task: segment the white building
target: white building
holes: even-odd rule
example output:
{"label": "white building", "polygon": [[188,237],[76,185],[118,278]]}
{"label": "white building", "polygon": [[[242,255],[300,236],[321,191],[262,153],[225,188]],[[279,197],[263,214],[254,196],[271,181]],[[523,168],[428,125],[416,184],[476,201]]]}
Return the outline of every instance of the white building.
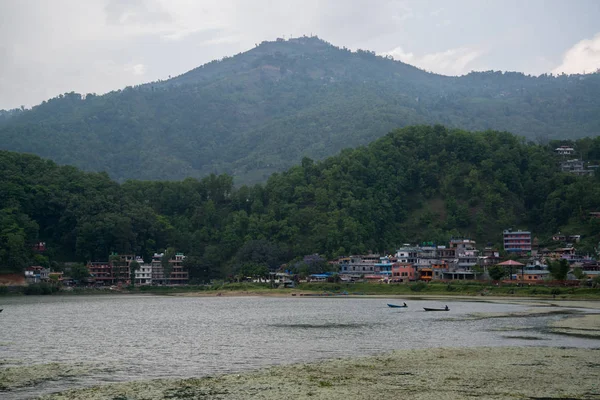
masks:
{"label": "white building", "polygon": [[139,269],[135,271],[135,283],[139,285],[148,285],[152,284],[152,264],[148,264],[140,263]]}

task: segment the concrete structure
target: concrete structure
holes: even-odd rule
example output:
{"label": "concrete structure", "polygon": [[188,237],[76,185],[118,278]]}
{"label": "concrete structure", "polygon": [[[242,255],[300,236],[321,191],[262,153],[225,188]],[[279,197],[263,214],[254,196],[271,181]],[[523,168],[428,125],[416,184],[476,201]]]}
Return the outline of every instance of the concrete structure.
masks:
{"label": "concrete structure", "polygon": [[26,282],[30,284],[43,282],[48,280],[50,269],[39,266],[30,266],[25,269],[24,273]]}
{"label": "concrete structure", "polygon": [[392,277],[391,275],[392,282],[402,282],[406,283],[407,282],[416,280],[416,269],[412,264],[400,262],[392,263],[391,271]]}
{"label": "concrete structure", "polygon": [[513,231],[510,229],[503,231],[504,250],[510,253],[525,254],[531,252],[532,248],[531,232],[527,231]]}
{"label": "concrete structure", "polygon": [[152,284],[152,264],[140,263],[139,269],[135,271],[135,285],[148,285]]}
{"label": "concrete structure", "polygon": [[189,280],[189,274],[183,265],[183,261],[185,260],[185,255],[182,253],[177,253],[169,262],[171,265],[171,272],[169,278],[169,284],[178,285],[187,284]]}
{"label": "concrete structure", "polygon": [[355,255],[350,257],[340,258],[340,274],[346,274],[359,276],[369,274],[374,274],[377,270],[376,264],[380,261],[380,256],[376,255],[362,256]]}
{"label": "concrete structure", "polygon": [[396,261],[396,259],[388,257],[389,256],[383,256],[385,257],[380,257],[380,262],[375,264],[375,271],[379,276],[380,274],[383,279],[390,279],[392,275],[392,269],[393,261]]}
{"label": "concrete structure", "polygon": [[566,172],[571,173],[577,175],[593,175],[595,171],[594,167],[590,169],[590,168],[586,169],[584,166],[584,161],[577,159],[573,159],[571,160],[567,160],[560,163],[560,168],[562,172]]}
{"label": "concrete structure", "polygon": [[403,263],[415,264],[418,263],[419,248],[411,246],[406,244],[397,250],[395,256],[398,260],[398,262]]}
{"label": "concrete structure", "polygon": [[183,263],[185,256],[183,253],[177,253],[168,261],[170,266],[170,273],[167,274],[162,264],[162,259],[165,253],[155,253],[152,258],[151,267],[152,283],[161,285],[168,284],[172,284],[177,285],[189,283],[189,272],[184,268]]}
{"label": "concrete structure", "polygon": [[109,262],[89,262],[87,265],[90,275],[92,281],[99,285],[113,285],[112,268]]}
{"label": "concrete structure", "polygon": [[569,146],[561,146],[557,148],[556,147],[555,151],[557,154],[562,155],[573,155],[575,152],[574,148],[573,148]]}

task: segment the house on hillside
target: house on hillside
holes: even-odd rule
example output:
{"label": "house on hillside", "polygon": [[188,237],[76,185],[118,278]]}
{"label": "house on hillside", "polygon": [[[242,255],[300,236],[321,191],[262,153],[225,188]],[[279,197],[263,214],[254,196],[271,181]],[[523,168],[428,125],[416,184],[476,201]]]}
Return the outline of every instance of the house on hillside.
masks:
{"label": "house on hillside", "polygon": [[561,155],[572,155],[575,153],[575,149],[569,146],[561,146],[555,149],[556,154]]}
{"label": "house on hillside", "polygon": [[532,239],[531,232],[527,231],[513,231],[512,229],[508,229],[503,231],[503,236],[504,250],[508,253],[519,254],[523,255],[531,252],[532,248]]}
{"label": "house on hillside", "polygon": [[32,284],[48,281],[49,277],[50,269],[39,266],[31,266],[26,268],[24,272],[25,278],[27,283]]}

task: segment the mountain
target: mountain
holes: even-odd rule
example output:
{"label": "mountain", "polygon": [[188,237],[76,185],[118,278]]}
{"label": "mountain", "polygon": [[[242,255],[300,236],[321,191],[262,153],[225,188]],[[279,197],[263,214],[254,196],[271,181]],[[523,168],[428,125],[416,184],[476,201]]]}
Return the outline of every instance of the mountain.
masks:
{"label": "mountain", "polygon": [[[52,261],[105,260],[113,252],[149,256],[154,252],[172,248],[189,256],[189,265],[197,273],[211,269],[216,275],[227,276],[245,263],[274,267],[304,255],[317,253],[329,257],[352,254],[392,251],[403,243],[430,241],[445,244],[450,237],[465,236],[475,239],[480,246],[490,242],[501,248],[503,230],[512,226],[531,230],[541,246],[556,245],[550,238],[555,232],[583,237],[576,250],[592,254],[600,239],[600,218],[590,218],[590,212],[600,212],[600,176],[579,176],[558,171],[559,156],[554,153],[555,143],[545,146],[525,142],[512,134],[492,131],[475,133],[438,126],[409,127],[394,131],[365,147],[344,150],[338,155],[319,162],[304,157],[301,164],[271,176],[265,184],[234,188],[231,176],[224,175],[178,181],[129,181],[119,185],[103,173],[86,173],[69,166],[62,167],[36,156],[0,151],[0,270],[17,270],[31,264],[42,265]],[[599,138],[579,140],[572,145],[591,159],[600,160],[600,142]],[[31,244],[44,241],[48,249],[45,256],[32,253]]]}
{"label": "mountain", "polygon": [[531,140],[546,141],[553,138],[575,138],[600,135],[600,74],[531,77],[520,73],[478,72],[459,77],[436,75],[368,51],[351,52],[314,37],[264,42],[247,52],[209,63],[172,79],[127,88],[100,96],[68,93],[49,100],[31,109],[0,120],[0,149],[32,153],[90,171],[105,171],[117,181],[132,179],[169,180],[205,176],[211,173],[233,174],[237,184],[263,181],[273,172],[292,166],[306,156],[319,160],[337,153],[343,148],[364,145],[396,128],[414,124],[435,123],[472,130],[492,129],[512,132]]}

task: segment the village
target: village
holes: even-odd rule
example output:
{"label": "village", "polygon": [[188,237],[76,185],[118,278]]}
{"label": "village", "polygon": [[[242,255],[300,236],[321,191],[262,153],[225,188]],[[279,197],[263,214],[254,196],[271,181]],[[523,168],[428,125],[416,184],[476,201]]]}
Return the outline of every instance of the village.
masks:
{"label": "village", "polygon": [[[433,242],[424,242],[417,245],[404,244],[392,255],[371,254],[347,256],[328,261],[327,271],[303,276],[294,275],[285,264],[267,275],[243,277],[246,281],[269,283],[289,287],[298,282],[366,282],[391,284],[438,281],[448,282],[455,281],[497,280],[528,284],[545,284],[558,280],[551,274],[549,263],[562,260],[568,264],[568,273],[561,283],[575,285],[600,277],[600,264],[594,256],[577,254],[576,246],[582,236],[558,234],[552,235],[553,248],[536,248],[536,241],[529,231],[506,229],[503,233],[503,250],[487,246],[478,250],[475,241],[468,238],[451,238],[447,244],[439,245]],[[166,258],[164,253],[155,253],[150,262],[145,262],[140,256],[112,254],[106,262],[90,262],[86,264],[87,277],[76,279],[70,275],[68,264],[64,272],[54,272],[40,266],[32,266],[25,269],[25,280],[30,284],[53,281],[65,286],[118,287],[129,285],[146,286],[173,285],[190,285],[190,276],[184,264],[185,256],[182,252]],[[590,215],[595,219],[599,215]]]}

